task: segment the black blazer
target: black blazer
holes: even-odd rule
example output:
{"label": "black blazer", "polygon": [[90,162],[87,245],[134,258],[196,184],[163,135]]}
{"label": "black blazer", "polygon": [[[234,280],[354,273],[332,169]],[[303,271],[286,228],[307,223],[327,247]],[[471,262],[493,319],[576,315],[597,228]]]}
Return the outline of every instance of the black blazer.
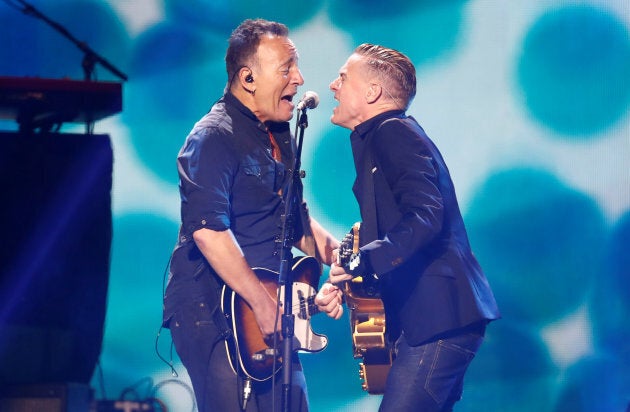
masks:
{"label": "black blazer", "polygon": [[458,329],[500,318],[500,314],[491,289],[479,264],[473,256],[449,171],[438,149],[415,120],[401,111],[390,111],[379,115],[357,126],[351,136],[353,152],[357,176],[352,190],[359,203],[362,220],[361,251],[365,252],[372,268],[381,280],[381,292],[387,314],[388,329],[393,340],[401,329],[410,345],[415,345],[432,340]]}

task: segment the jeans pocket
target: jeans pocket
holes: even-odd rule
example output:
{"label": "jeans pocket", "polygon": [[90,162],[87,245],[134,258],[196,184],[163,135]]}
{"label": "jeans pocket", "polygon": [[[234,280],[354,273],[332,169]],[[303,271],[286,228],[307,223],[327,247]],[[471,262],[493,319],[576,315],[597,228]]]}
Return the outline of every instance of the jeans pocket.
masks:
{"label": "jeans pocket", "polygon": [[219,334],[218,329],[212,319],[212,312],[209,308],[209,304],[205,302],[192,302],[182,307],[176,312],[171,321],[171,334],[178,354],[184,363],[192,353],[203,351],[205,346],[211,346],[213,340]]}
{"label": "jeans pocket", "polygon": [[468,366],[475,355],[475,352],[453,343],[451,340],[439,340],[432,361],[425,385],[425,389],[434,399],[439,405],[443,405],[450,398],[454,396],[460,397],[462,394],[452,394],[453,390],[461,387],[461,382]]}

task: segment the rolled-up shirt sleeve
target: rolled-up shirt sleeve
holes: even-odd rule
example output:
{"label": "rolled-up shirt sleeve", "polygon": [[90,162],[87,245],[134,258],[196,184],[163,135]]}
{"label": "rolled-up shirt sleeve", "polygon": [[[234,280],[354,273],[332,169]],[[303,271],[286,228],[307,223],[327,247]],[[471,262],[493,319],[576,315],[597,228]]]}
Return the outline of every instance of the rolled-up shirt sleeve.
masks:
{"label": "rolled-up shirt sleeve", "polygon": [[234,171],[238,164],[231,154],[231,150],[225,143],[225,136],[214,129],[201,129],[191,133],[188,137],[177,158],[177,163],[180,180],[180,193],[182,205],[182,222],[185,234],[190,235],[198,229],[205,228],[220,231],[230,228],[230,189],[233,183]]}

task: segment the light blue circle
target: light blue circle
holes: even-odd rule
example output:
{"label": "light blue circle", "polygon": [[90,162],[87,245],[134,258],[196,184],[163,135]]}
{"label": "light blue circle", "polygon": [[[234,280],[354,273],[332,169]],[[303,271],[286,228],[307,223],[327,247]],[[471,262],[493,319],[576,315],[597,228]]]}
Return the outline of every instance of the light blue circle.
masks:
{"label": "light blue circle", "polygon": [[308,200],[310,204],[324,211],[329,219],[349,229],[354,222],[360,220],[357,202],[352,192],[352,188],[356,175],[350,142],[350,131],[336,126],[331,126],[323,135],[320,141],[315,148],[312,159],[326,159],[319,160],[317,165],[308,170],[304,183],[313,194]]}
{"label": "light blue circle", "polygon": [[565,7],[547,12],[531,27],[525,38],[517,66],[518,85],[522,91],[526,108],[534,119],[557,132],[575,139],[585,139],[612,126],[626,115],[630,102],[630,39],[627,27],[614,15],[602,9],[587,5]]}
{"label": "light blue circle", "polygon": [[586,300],[596,281],[601,270],[606,232],[603,216],[593,199],[568,187],[550,173],[543,170],[522,168],[500,171],[489,177],[473,198],[466,220],[473,249],[489,279],[502,312],[506,317],[536,324],[543,324],[556,321],[576,310]]}
{"label": "light blue circle", "polygon": [[213,102],[221,97],[227,78],[223,56],[224,39],[206,32],[179,26],[166,22],[153,27],[142,34],[135,42],[131,70],[132,77],[126,86],[124,119],[129,128],[133,144],[141,161],[162,179],[173,184],[177,184],[176,157],[188,133],[196,122],[209,110]]}
{"label": "light blue circle", "polygon": [[353,40],[353,48],[362,43],[372,43],[395,49],[407,55],[417,67],[450,53],[458,46],[462,25],[464,0],[424,0],[420,1],[408,0],[396,0],[384,2],[380,0],[350,0],[328,4],[331,21],[338,27],[349,33]]}

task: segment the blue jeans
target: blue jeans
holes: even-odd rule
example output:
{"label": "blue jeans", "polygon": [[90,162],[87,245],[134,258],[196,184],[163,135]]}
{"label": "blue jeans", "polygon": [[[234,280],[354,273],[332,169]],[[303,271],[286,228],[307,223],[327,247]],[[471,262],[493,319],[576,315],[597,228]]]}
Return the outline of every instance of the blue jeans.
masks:
{"label": "blue jeans", "polygon": [[454,404],[462,397],[464,375],[470,363],[483,341],[483,332],[469,332],[436,340],[419,346],[408,346],[403,334],[395,343],[396,357],[389,374],[386,385],[385,392],[379,410],[381,412],[445,412],[452,411]]}
{"label": "blue jeans", "polygon": [[[209,305],[205,302],[190,302],[176,312],[170,321],[169,326],[176,350],[191,379],[199,412],[242,412],[243,380],[231,369],[227,356],[227,352],[220,328],[214,321]],[[252,394],[247,406],[247,412],[258,411],[263,412],[280,411],[282,407],[282,371],[275,375],[275,385],[272,385],[272,379],[262,382],[252,382]],[[308,412],[308,403],[305,377],[296,353],[292,365],[291,412]]]}

